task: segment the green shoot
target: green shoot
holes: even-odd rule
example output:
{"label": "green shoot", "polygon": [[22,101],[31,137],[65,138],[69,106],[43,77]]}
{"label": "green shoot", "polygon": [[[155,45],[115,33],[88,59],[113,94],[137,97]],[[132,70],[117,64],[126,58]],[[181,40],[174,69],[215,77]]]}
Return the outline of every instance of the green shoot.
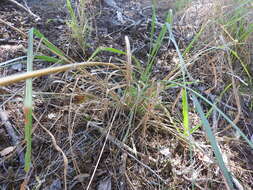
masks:
{"label": "green shoot", "polygon": [[[161,32],[160,32],[158,37],[154,45],[152,45],[153,47],[149,56],[150,56],[147,66],[145,69],[144,73],[141,75],[141,79],[143,82],[147,82],[150,76],[150,74],[152,67],[153,67],[156,56],[161,46],[164,39],[165,35],[167,31],[167,28],[165,23],[162,27]],[[173,20],[172,13],[171,11],[167,14],[166,23],[172,24]],[[154,22],[154,20],[151,21]]]}
{"label": "green shoot", "polygon": [[189,122],[189,112],[188,114],[189,109],[188,107],[187,92],[185,88],[184,88],[182,92],[182,102],[183,114],[183,118],[184,134],[185,136],[189,136],[190,135]]}

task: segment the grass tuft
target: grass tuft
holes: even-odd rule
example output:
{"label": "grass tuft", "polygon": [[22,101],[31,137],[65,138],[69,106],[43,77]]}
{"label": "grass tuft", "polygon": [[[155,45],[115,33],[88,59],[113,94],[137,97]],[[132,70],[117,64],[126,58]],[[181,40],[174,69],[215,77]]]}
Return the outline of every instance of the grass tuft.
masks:
{"label": "grass tuft", "polygon": [[85,56],[86,49],[88,45],[87,44],[87,37],[89,33],[90,29],[89,19],[87,14],[86,11],[85,13],[86,9],[87,0],[81,0],[77,2],[76,3],[76,12],[74,9],[71,3],[71,0],[66,0],[66,3],[68,11],[70,16],[70,20],[67,23],[71,31],[72,37],[75,40],[82,50]]}

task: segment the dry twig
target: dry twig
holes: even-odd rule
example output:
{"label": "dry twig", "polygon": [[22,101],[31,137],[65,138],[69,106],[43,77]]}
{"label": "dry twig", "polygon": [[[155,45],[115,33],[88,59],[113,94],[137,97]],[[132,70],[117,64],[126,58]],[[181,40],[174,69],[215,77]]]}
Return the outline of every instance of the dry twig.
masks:
{"label": "dry twig", "polygon": [[23,166],[24,162],[24,156],[22,152],[22,147],[20,145],[20,139],[16,134],[12,126],[12,125],[8,119],[8,115],[7,117],[6,111],[5,113],[0,107],[0,118],[2,121],[6,129],[6,130],[12,141],[12,144],[17,147],[17,150],[20,162]]}
{"label": "dry twig", "polygon": [[5,21],[0,18],[0,22],[6,25],[12,29],[16,31],[22,35],[23,37],[27,37],[27,34],[25,33],[19,29],[13,26],[8,22]]}
{"label": "dry twig", "polygon": [[14,0],[7,0],[16,5],[27,12],[32,16],[35,17],[35,18],[37,21],[41,19],[38,15],[34,14],[26,4],[26,7]]}
{"label": "dry twig", "polygon": [[62,154],[64,163],[64,190],[67,190],[67,172],[68,164],[68,160],[65,154],[62,149],[58,146],[55,138],[53,134],[47,129],[42,125],[40,125],[41,128],[47,132],[50,136],[52,140],[54,146],[56,150]]}

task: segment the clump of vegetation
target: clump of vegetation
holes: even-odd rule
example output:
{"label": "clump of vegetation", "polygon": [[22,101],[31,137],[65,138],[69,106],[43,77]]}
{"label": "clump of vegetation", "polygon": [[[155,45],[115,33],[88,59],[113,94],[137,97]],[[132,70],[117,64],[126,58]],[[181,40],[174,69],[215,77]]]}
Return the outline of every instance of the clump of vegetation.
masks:
{"label": "clump of vegetation", "polygon": [[82,50],[84,54],[85,54],[87,46],[87,39],[91,29],[90,27],[91,25],[89,16],[86,11],[86,5],[88,2],[88,0],[81,0],[76,2],[76,12],[72,5],[71,0],[66,0],[66,3],[68,11],[70,16],[70,20],[67,23],[70,29],[71,35],[72,38],[77,42],[79,46]]}

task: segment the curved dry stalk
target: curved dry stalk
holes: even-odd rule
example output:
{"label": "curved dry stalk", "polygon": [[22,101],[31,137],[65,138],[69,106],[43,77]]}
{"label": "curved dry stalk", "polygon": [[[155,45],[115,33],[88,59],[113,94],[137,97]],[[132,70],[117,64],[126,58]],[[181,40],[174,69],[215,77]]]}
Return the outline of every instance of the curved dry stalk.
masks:
{"label": "curved dry stalk", "polygon": [[14,83],[31,78],[43,76],[59,72],[63,72],[72,69],[76,69],[80,67],[102,66],[111,66],[111,67],[119,69],[119,67],[114,64],[110,63],[98,62],[80,62],[82,63],[77,63],[69,64],[62,66],[55,67],[51,68],[47,68],[34,71],[30,72],[26,72],[21,74],[18,74],[0,78],[0,86],[3,86]]}
{"label": "curved dry stalk", "polygon": [[51,132],[47,129],[41,125],[40,126],[41,128],[47,132],[50,136],[52,140],[54,146],[56,150],[62,154],[64,163],[64,190],[67,190],[67,174],[68,160],[65,154],[62,149],[58,146],[55,138]]}

